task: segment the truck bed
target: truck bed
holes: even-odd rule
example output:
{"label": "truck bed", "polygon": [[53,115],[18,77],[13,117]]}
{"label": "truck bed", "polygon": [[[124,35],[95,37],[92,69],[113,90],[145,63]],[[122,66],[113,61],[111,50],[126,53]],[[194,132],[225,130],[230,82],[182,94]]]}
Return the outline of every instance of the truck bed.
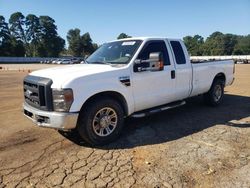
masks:
{"label": "truck bed", "polygon": [[225,86],[229,85],[232,83],[233,79],[233,70],[234,64],[233,60],[220,60],[218,61],[208,61],[192,63],[193,75],[193,81],[192,86],[193,84],[191,95],[192,96],[198,95],[207,92],[212,84],[213,80],[218,73],[219,73],[223,74],[227,76],[226,79]]}

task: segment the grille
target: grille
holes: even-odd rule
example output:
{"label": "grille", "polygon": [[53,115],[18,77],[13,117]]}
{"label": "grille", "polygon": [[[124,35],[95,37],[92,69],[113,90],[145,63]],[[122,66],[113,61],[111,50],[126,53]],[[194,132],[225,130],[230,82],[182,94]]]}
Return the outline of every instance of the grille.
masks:
{"label": "grille", "polygon": [[29,83],[24,81],[24,97],[26,101],[26,102],[31,103],[35,105],[40,106],[40,101],[39,96],[43,95],[43,93],[39,93],[39,88],[37,84],[35,84]]}
{"label": "grille", "polygon": [[24,100],[30,105],[36,108],[49,111],[52,111],[52,99],[51,88],[52,80],[51,80],[47,78],[32,76],[28,75],[30,76],[25,77],[23,84],[24,94]]}

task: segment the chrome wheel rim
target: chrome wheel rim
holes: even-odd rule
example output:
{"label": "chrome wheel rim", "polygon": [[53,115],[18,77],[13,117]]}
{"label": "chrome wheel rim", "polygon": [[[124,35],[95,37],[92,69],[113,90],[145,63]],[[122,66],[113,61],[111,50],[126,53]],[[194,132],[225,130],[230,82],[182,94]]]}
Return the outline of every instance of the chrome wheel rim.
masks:
{"label": "chrome wheel rim", "polygon": [[214,94],[214,99],[217,103],[219,101],[222,95],[222,89],[220,85],[216,85],[215,87]]}
{"label": "chrome wheel rim", "polygon": [[100,109],[95,115],[92,124],[93,129],[96,135],[103,137],[110,135],[115,129],[117,125],[118,118],[117,114],[114,109],[107,107]]}

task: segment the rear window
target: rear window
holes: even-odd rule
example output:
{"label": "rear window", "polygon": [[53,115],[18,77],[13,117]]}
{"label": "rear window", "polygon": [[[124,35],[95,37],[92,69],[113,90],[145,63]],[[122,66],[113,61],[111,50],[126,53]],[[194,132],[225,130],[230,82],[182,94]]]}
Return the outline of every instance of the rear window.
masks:
{"label": "rear window", "polygon": [[176,61],[177,64],[186,64],[185,53],[184,55],[183,49],[180,43],[181,42],[175,41],[171,41],[170,44],[171,42],[171,46],[174,52],[174,54]]}

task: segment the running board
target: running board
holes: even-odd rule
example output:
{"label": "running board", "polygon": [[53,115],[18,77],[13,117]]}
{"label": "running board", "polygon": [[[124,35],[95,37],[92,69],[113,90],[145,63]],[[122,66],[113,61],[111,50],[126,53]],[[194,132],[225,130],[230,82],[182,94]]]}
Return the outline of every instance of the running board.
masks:
{"label": "running board", "polygon": [[179,101],[177,102],[169,103],[169,104],[153,108],[146,110],[142,110],[144,111],[137,112],[131,115],[131,117],[138,118],[144,117],[152,114],[164,111],[170,109],[178,107],[183,105],[187,103],[184,101]]}

